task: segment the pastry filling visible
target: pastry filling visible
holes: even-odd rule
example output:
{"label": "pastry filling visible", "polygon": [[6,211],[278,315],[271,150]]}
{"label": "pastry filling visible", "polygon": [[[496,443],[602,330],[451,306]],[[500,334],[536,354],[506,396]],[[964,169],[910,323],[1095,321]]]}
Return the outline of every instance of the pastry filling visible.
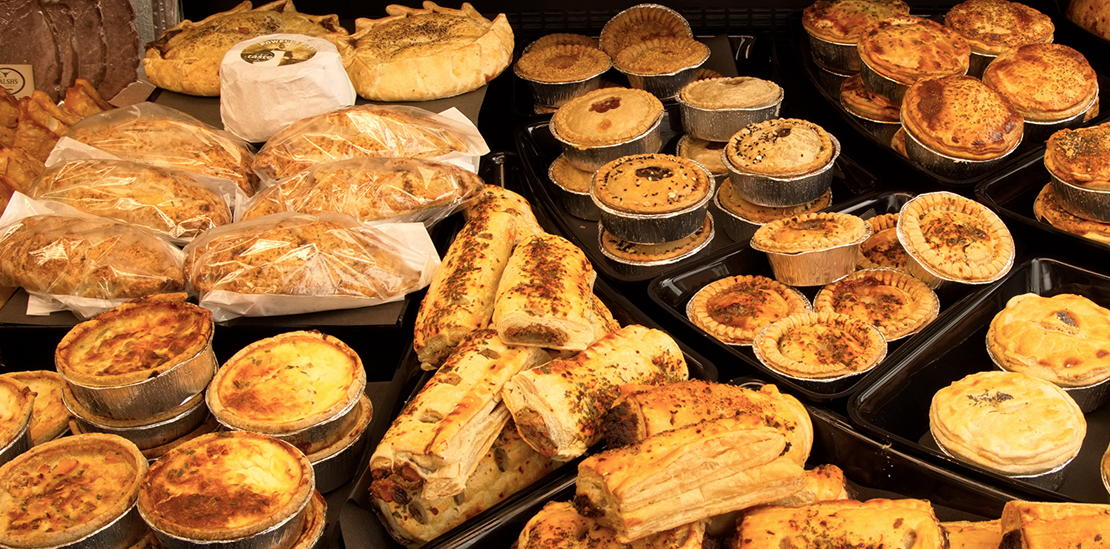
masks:
{"label": "pastry filling visible", "polygon": [[833,308],[835,312],[868,319],[877,326],[886,326],[903,320],[912,304],[912,299],[905,291],[890,285],[872,276],[868,276],[847,282],[840,282],[841,292],[833,297]]}
{"label": "pastry filling visible", "polygon": [[765,326],[789,314],[794,308],[782,295],[763,284],[743,284],[734,287],[708,300],[707,311],[710,317],[718,323],[743,329],[749,329]]}
{"label": "pastry filling visible", "polygon": [[779,338],[778,349],[787,358],[799,363],[818,366],[829,366],[842,365],[850,371],[857,371],[869,366],[874,355],[867,339],[857,337],[848,331],[824,324],[810,324],[798,327],[786,332]]}
{"label": "pastry filling visible", "polygon": [[990,234],[983,226],[978,218],[962,213],[947,211],[935,211],[924,214],[920,224],[922,233],[930,248],[940,255],[943,260],[971,264],[982,264],[989,263],[994,255]]}
{"label": "pastry filling visible", "polygon": [[901,244],[897,239],[895,229],[887,229],[875,234],[861,245],[861,252],[866,258],[876,264],[893,268],[902,269],[907,266],[907,254]]}
{"label": "pastry filling visible", "polygon": [[136,471],[133,463],[114,451],[95,456],[64,457],[52,463],[41,463],[33,470],[20,470],[9,478],[5,488],[12,497],[11,505],[4,511],[3,521],[9,533],[24,532],[28,535],[61,531],[86,524],[95,519],[123,496],[122,488],[133,484]]}

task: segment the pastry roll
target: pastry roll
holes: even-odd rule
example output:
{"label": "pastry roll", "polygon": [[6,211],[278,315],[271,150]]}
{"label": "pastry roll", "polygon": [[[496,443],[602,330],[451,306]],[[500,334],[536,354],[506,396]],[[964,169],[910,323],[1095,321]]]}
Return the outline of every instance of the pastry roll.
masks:
{"label": "pastry roll", "polygon": [[966,521],[945,522],[941,523],[948,534],[949,542],[949,549],[998,549],[1002,540],[1001,524],[999,520],[973,522]]}
{"label": "pastry roll", "polygon": [[492,321],[499,334],[507,343],[565,350],[583,350],[597,339],[587,311],[592,309],[592,289],[596,273],[585,255],[579,248],[562,237],[546,234],[537,234],[524,239],[513,252],[503,273],[497,291]]}
{"label": "pastry roll", "polygon": [[484,216],[496,211],[509,213],[515,216],[521,227],[522,234],[541,234],[545,232],[540,226],[527,200],[517,193],[496,185],[486,185],[472,201],[468,202],[464,209],[464,216],[468,220]]}
{"label": "pastry roll", "polygon": [[550,502],[525,525],[516,544],[516,549],[703,549],[706,538],[704,521],[698,521],[636,540],[629,544],[619,543],[613,530],[577,513],[570,502]]}
{"label": "pastry roll", "polygon": [[370,466],[373,476],[388,482],[402,482],[410,491],[419,492],[424,499],[431,500],[452,496],[464,491],[467,480],[510,418],[509,412],[501,402],[500,392],[504,383],[517,372],[547,362],[549,357],[541,348],[505,345],[493,330],[477,330],[468,335],[392,424],[371,457]]}
{"label": "pastry roll", "polygon": [[[840,468],[831,464],[823,464],[809,470],[805,471],[804,487],[799,491],[784,498],[769,502],[768,505],[785,506],[797,506],[814,504],[818,502],[850,499],[845,476]],[[742,509],[720,515],[711,518],[706,528],[709,535],[715,537],[727,537],[735,532],[737,519],[746,511]]]}
{"label": "pastry roll", "polygon": [[502,396],[523,438],[543,455],[559,460],[569,460],[583,454],[589,446],[600,441],[602,417],[619,396],[619,386],[627,383],[656,384],[672,383],[688,378],[688,372],[684,357],[676,342],[664,332],[638,325],[629,325],[598,340],[587,349],[568,359],[558,360],[517,374],[505,384]]}
{"label": "pastry roll", "polygon": [[1004,508],[1001,519],[1002,540],[999,549],[1097,549],[1110,547],[1110,504],[1024,502],[1015,500],[1007,503]]}
{"label": "pastry roll", "polygon": [[873,499],[863,502],[849,500],[819,503],[800,507],[766,506],[746,512],[731,543],[731,549],[750,549],[771,547],[786,548],[821,547],[830,540],[837,540],[836,547],[880,547],[926,549],[947,549],[947,538],[928,501],[912,499],[897,500]]}
{"label": "pastry roll", "polygon": [[579,463],[574,504],[579,513],[615,530],[619,541],[624,543],[695,521],[783,498],[801,490],[805,483],[805,472],[796,462],[782,455],[786,447],[786,438],[775,429],[768,427],[752,428],[746,420],[729,418],[686,426],[650,437],[641,443],[592,455]]}

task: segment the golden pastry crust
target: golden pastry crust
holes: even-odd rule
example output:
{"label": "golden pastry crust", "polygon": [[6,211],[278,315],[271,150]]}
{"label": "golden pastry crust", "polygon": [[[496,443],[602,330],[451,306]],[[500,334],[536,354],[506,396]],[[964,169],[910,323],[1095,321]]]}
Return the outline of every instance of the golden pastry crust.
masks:
{"label": "golden pastry crust", "polygon": [[803,294],[793,288],[769,278],[757,275],[739,275],[718,280],[705,286],[692,297],[687,309],[687,315],[693,323],[724,343],[735,345],[750,345],[757,334],[774,321],[793,315],[811,312],[812,306]]}
{"label": "golden pastry crust", "polygon": [[527,200],[519,194],[498,185],[485,185],[473,199],[466,204],[463,213],[468,222],[476,218],[488,216],[491,212],[504,212],[513,215],[516,220],[519,240],[528,235],[541,233],[545,232],[539,224]]}
{"label": "golden pastry crust", "polygon": [[892,137],[890,147],[904,157],[908,157],[905,146],[905,127],[901,126]]}
{"label": "golden pastry crust", "polygon": [[0,508],[6,509],[0,516],[0,545],[16,548],[53,547],[69,545],[105,527],[130,510],[136,499],[141,481],[148,470],[147,461],[134,444],[119,436],[96,433],[66,437],[36,446],[0,467]]}
{"label": "golden pastry crust", "polygon": [[1055,28],[1050,17],[1029,6],[1020,3],[1003,0],[965,0],[949,9],[945,17],[945,25],[964,38],[976,53],[995,55],[1025,44],[1043,44],[1052,42]]}
{"label": "golden pastry crust", "polygon": [[802,25],[810,35],[829,42],[856,44],[863,29],[880,20],[895,16],[909,16],[910,7],[901,0],[818,0],[803,10],[802,17]]}
{"label": "golden pastry crust", "polygon": [[514,71],[517,76],[529,80],[548,83],[577,82],[598,76],[611,68],[612,62],[604,53],[596,48],[584,45],[565,44],[544,47],[539,49],[533,48],[519,58],[514,67]]}
{"label": "golden pastry crust", "polygon": [[940,447],[959,459],[1005,475],[1036,475],[1051,471],[1065,464],[1079,453],[1086,431],[1086,420],[1075,401],[1055,384],[1020,373],[997,371],[986,371],[969,375],[941,389],[933,396],[929,412],[930,429]]}
{"label": "golden pastry crust", "polygon": [[714,233],[712,217],[707,213],[705,220],[701,227],[688,236],[677,240],[655,244],[646,244],[630,242],[617,238],[600,226],[600,241],[602,249],[621,261],[634,264],[642,263],[648,264],[672,260],[683,257],[699,249],[708,242]]}
{"label": "golden pastry crust", "polygon": [[872,217],[867,220],[872,230],[871,236],[861,244],[857,264],[859,268],[866,269],[882,267],[905,271],[909,258],[897,235],[897,221],[900,214],[894,213],[889,213]]}
{"label": "golden pastry crust", "polygon": [[0,408],[0,448],[5,448],[20,436],[31,420],[33,413],[34,393],[26,384],[11,377],[0,377],[0,404],[4,404]]}
{"label": "golden pastry crust", "polygon": [[500,14],[492,21],[481,15],[470,3],[464,2],[459,9],[446,8],[425,0],[421,9],[392,4],[386,7],[387,17],[377,19],[359,18],[355,20],[356,32],[349,37],[349,50],[343,53],[344,65],[359,96],[372,101],[422,101],[455,96],[478,89],[501,73],[510,63],[513,57],[514,39],[513,31],[505,14]]}
{"label": "golden pastry crust", "polygon": [[863,85],[862,78],[858,73],[845,79],[842,83],[840,89],[840,103],[848,112],[864,119],[877,122],[896,123],[900,122],[900,105],[894,103],[885,97],[868,91]]}
{"label": "golden pastry crust", "polygon": [[659,99],[647,91],[627,88],[601,88],[571,100],[559,108],[551,119],[551,129],[559,138],[582,149],[628,142],[646,133],[659,122],[663,114],[663,106]]}
{"label": "golden pastry crust", "polygon": [[738,531],[729,549],[753,549],[763,547],[821,547],[833,540],[834,546],[855,547],[898,547],[911,543],[914,548],[937,549],[948,548],[948,540],[928,501],[911,499],[896,500],[873,499],[863,502],[852,500],[821,502],[810,505],[795,507],[773,505],[747,511],[738,525]]}
{"label": "golden pastry crust", "polygon": [[1067,18],[1088,31],[1110,41],[1110,6],[1100,0],[1071,0],[1068,4],[1066,10]]}
{"label": "golden pastry crust", "polygon": [[897,226],[899,240],[910,255],[931,272],[946,279],[974,283],[988,282],[996,279],[1008,271],[1013,262],[1015,251],[1014,241],[1008,229],[999,217],[980,203],[949,192],[937,192],[920,195],[904,205]]}
{"label": "golden pastry crust", "polygon": [[987,160],[1000,157],[1016,148],[1022,139],[1025,120],[1009,101],[974,77],[968,76],[949,76],[944,78],[919,80],[906,91],[901,107],[901,120],[907,132],[932,151],[960,159],[973,160]]}
{"label": "golden pastry crust", "polygon": [[948,533],[950,549],[998,549],[1002,539],[1001,523],[999,519],[987,521],[964,521],[942,522],[942,526]]}
{"label": "golden pastry crust", "polygon": [[970,47],[966,41],[952,30],[928,19],[909,16],[896,16],[873,23],[862,31],[858,43],[858,51],[862,61],[878,74],[894,81],[908,86],[921,79],[966,74],[970,60]]}
{"label": "golden pastry crust", "polygon": [[723,152],[727,143],[703,140],[686,134],[678,141],[676,154],[695,161],[707,169],[712,176],[725,176],[728,172],[727,167],[724,163]]}
{"label": "golden pastry crust", "polygon": [[695,80],[681,89],[679,99],[690,105],[704,109],[751,109],[769,106],[781,101],[783,94],[782,88],[774,82],[753,77],[738,76]]}
{"label": "golden pastry crust", "polygon": [[[513,546],[519,549],[587,548],[610,549],[627,546],[617,541],[615,531],[579,514],[571,502],[552,502],[547,503],[540,511],[527,522]],[[672,549],[701,549],[706,540],[706,521],[697,521],[692,523],[642,538],[633,543],[633,548]]]}
{"label": "golden pastry crust", "polygon": [[591,195],[602,204],[617,211],[639,214],[658,214],[682,211],[701,203],[712,189],[713,181],[704,168],[692,161],[683,157],[665,154],[640,154],[621,157],[602,166],[594,176],[590,191]]}
{"label": "golden pastry crust", "polygon": [[1085,297],[1072,294],[1060,294],[1050,297],[1042,297],[1032,293],[1016,295],[1008,301],[1005,308],[994,316],[987,334],[987,347],[993,359],[1006,370],[1025,373],[1065,387],[1088,386],[1110,378],[1110,311]]}
{"label": "golden pastry crust", "polygon": [[832,196],[831,189],[827,191],[816,200],[797,206],[778,207],[757,205],[749,202],[735,193],[730,180],[726,179],[721,184],[718,191],[718,201],[720,206],[727,211],[751,223],[762,225],[774,221],[819,211],[826,208],[831,202]]}
{"label": "golden pastry crust", "polygon": [[833,162],[835,150],[831,135],[820,126],[805,120],[776,118],[761,122],[750,124],[733,135],[726,148],[726,157],[733,167],[739,170],[774,177],[788,177],[810,173]]}
{"label": "golden pastry crust", "polygon": [[526,47],[525,54],[545,48],[560,45],[579,45],[599,49],[599,42],[597,38],[580,34],[572,33],[553,33],[542,36],[535,40]]}
{"label": "golden pastry crust", "polygon": [[1089,239],[1106,244],[1110,244],[1110,223],[1104,223],[1085,219],[1074,215],[1063,208],[1056,199],[1053,189],[1054,184],[1050,182],[1044,186],[1038,195],[1034,203],[1034,213],[1037,219],[1048,223],[1058,229]]}
{"label": "golden pastry crust", "polygon": [[1095,190],[1103,190],[1110,189],[1110,121],[1097,126],[1074,129],[1063,129],[1056,132],[1048,139],[1044,160],[1045,166],[1051,173],[1065,182]]}
{"label": "golden pastry crust", "polygon": [[1076,50],[1063,44],[1033,44],[1018,47],[999,54],[984,71],[982,78],[984,83],[1010,101],[1018,112],[1027,120],[1040,121],[1054,121],[1074,117],[1091,107],[1097,98],[1099,88],[1097,75],[1084,56]]}
{"label": "golden pastry crust", "polygon": [[1029,549],[1104,549],[1110,544],[1105,535],[1110,527],[1110,505],[1090,503],[1060,503],[1011,500],[1004,507],[1000,521],[1003,542],[1000,546]]}
{"label": "golden pastry crust", "polygon": [[864,372],[878,365],[886,355],[887,345],[880,331],[867,322],[845,315],[823,312],[815,312],[786,317],[769,325],[754,338],[753,347],[757,357],[769,368],[791,377],[816,380],[837,378]]}
{"label": "golden pastry crust", "polygon": [[817,212],[799,215],[770,222],[760,227],[752,237],[752,246],[761,251],[776,253],[797,253],[824,250],[863,241],[871,234],[868,224],[860,218],[853,215],[834,212]]}
{"label": "golden pastry crust", "polygon": [[935,293],[919,280],[902,272],[886,269],[873,269],[855,272],[840,280],[824,287],[814,298],[814,311],[844,314],[866,321],[878,328],[888,342],[915,333],[936,318],[939,311],[939,301]]}
{"label": "golden pastry crust", "polygon": [[600,33],[599,48],[614,59],[627,47],[657,38],[675,37],[694,38],[687,21],[678,12],[657,4],[640,4],[620,12],[609,20]]}
{"label": "golden pastry crust", "polygon": [[[20,382],[28,386],[34,394],[33,410],[30,427],[32,444],[36,445],[56,438],[68,430],[68,422],[71,416],[62,399],[62,391],[66,384],[65,378],[55,371],[41,370],[7,372],[0,375]],[[0,434],[0,441],[5,438]]]}
{"label": "golden pastry crust", "polygon": [[566,155],[560,155],[552,164],[549,169],[549,174],[554,183],[565,190],[577,193],[588,193],[595,172],[580,169],[572,165],[567,159]]}
{"label": "golden pastry crust", "polygon": [[614,66],[622,72],[639,75],[668,75],[699,66],[709,57],[709,48],[704,44],[692,38],[678,37],[668,37],[649,40],[626,47],[614,58]]}

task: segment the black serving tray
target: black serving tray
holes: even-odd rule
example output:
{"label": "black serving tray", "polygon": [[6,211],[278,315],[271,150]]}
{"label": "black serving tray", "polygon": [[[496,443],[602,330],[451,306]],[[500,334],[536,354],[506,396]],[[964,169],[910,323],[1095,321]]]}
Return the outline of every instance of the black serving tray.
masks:
{"label": "black serving tray", "polygon": [[1008,478],[948,457],[937,448],[930,435],[928,414],[932,396],[940,389],[972,373],[997,369],[987,354],[985,336],[991,321],[1011,297],[1029,292],[1045,296],[1069,293],[1085,296],[1104,307],[1110,307],[1110,277],[1047,257],[1027,257],[1006,276],[966,301],[937,321],[926,339],[901,356],[897,364],[869,380],[849,402],[848,412],[855,424],[874,435],[906,448],[963,475],[978,478],[1007,490],[1018,490],[1027,494],[1027,499],[1047,501],[1074,501],[1090,503],[1108,503],[1110,498],[1101,478],[1099,462],[1110,441],[1110,405],[1086,414],[1087,432],[1080,454],[1064,468],[1064,481],[1057,489],[1047,489],[1032,482]]}

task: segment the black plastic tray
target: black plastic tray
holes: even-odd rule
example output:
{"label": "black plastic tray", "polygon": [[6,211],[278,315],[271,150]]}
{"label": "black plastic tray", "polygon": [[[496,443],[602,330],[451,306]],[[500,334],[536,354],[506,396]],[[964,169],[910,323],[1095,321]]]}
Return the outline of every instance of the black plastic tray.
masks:
{"label": "black plastic tray", "polygon": [[1045,296],[1067,293],[1082,295],[1105,307],[1110,306],[1110,277],[1075,267],[1049,257],[1031,257],[1021,262],[1004,278],[977,294],[937,322],[928,339],[903,356],[899,363],[861,388],[849,403],[849,414],[855,424],[875,435],[905,447],[964,475],[979,478],[1008,490],[1021,490],[1034,500],[1108,503],[1110,497],[1101,480],[1099,462],[1110,441],[1110,405],[1086,414],[1087,432],[1080,454],[1064,468],[1065,477],[1061,486],[1051,491],[1031,482],[1008,478],[945,456],[935,445],[930,436],[928,414],[931,398],[938,390],[972,373],[997,369],[987,354],[985,336],[991,321],[1012,296],[1030,292]]}

